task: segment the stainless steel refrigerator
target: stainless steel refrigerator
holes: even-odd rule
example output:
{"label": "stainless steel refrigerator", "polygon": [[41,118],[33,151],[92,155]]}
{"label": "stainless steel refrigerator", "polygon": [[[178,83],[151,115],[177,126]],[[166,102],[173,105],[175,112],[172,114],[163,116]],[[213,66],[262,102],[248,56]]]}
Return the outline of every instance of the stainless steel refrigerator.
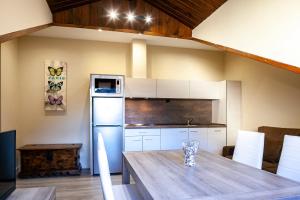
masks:
{"label": "stainless steel refrigerator", "polygon": [[102,134],[104,140],[105,146],[107,153],[110,170],[111,173],[120,173],[122,169],[122,161],[123,139],[123,135],[124,97],[93,97],[92,102],[92,115],[93,121],[92,125],[93,133],[93,174],[95,175],[99,174],[98,164],[97,143],[98,134]]}

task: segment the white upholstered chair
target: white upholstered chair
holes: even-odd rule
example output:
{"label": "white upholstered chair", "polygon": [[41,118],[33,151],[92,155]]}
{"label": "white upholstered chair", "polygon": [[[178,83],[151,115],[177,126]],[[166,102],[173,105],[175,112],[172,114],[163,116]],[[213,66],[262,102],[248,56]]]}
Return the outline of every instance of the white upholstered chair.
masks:
{"label": "white upholstered chair", "polygon": [[99,133],[98,136],[98,160],[100,177],[104,200],[141,200],[143,199],[139,194],[135,186],[136,185],[129,184],[131,185],[112,185],[111,181],[109,168],[107,156],[104,141],[101,133]]}
{"label": "white upholstered chair", "polygon": [[285,135],[283,145],[282,151],[277,171],[277,174],[281,176],[295,181],[300,182],[300,138],[299,136],[295,136]]}
{"label": "white upholstered chair", "polygon": [[263,133],[248,131],[242,131],[240,130],[238,134],[236,145],[234,151],[233,157],[232,159],[236,161],[256,168],[261,169],[262,165],[264,146],[264,138],[265,134]]}

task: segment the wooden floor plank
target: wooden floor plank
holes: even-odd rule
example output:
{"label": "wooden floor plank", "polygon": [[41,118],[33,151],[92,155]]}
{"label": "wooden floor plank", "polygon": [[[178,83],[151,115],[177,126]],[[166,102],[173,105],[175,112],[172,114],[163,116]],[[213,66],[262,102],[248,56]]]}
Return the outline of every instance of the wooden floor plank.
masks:
{"label": "wooden floor plank", "polygon": [[[82,173],[84,174],[80,176],[62,177],[43,178],[23,179],[17,179],[17,188],[39,187],[43,187],[56,186],[56,200],[82,200],[86,199],[93,200],[102,200],[102,193],[100,183],[99,176],[91,176],[86,173]],[[111,176],[113,185],[121,184],[121,177],[122,176],[118,175]]]}

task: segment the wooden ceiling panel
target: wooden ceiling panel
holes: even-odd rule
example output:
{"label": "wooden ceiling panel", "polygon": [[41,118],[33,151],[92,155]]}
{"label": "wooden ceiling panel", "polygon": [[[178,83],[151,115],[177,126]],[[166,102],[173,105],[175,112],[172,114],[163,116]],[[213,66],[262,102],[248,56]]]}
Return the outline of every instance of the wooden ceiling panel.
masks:
{"label": "wooden ceiling panel", "polygon": [[218,8],[228,0],[144,0],[148,3],[160,9],[169,15],[173,17],[191,28],[194,28],[207,18],[210,15]]}
{"label": "wooden ceiling panel", "polygon": [[[102,0],[97,2],[91,3],[77,7],[53,13],[53,17],[54,25],[87,28],[101,28],[104,30],[110,30],[128,32],[134,32],[152,35],[158,35],[163,36],[184,38],[191,37],[192,33],[192,29],[176,19],[157,8],[147,3],[143,0]],[[128,22],[124,15],[129,11],[133,11],[136,16],[144,16],[148,14],[152,15],[153,21],[151,24],[146,24],[143,19],[137,19],[132,23]],[[114,21],[110,20],[108,16],[108,11],[113,8],[120,13],[119,19]]]}
{"label": "wooden ceiling panel", "polygon": [[[142,0],[164,12],[166,14],[174,18],[185,25],[192,29],[194,28],[202,22],[218,8],[228,0]],[[89,4],[92,4],[93,2],[106,1],[104,0],[47,0],[49,6],[53,14],[54,13],[67,10]],[[111,0],[111,5],[117,6],[121,7],[122,11],[125,7],[128,8],[122,0]],[[137,0],[126,0],[130,8],[136,8]],[[108,3],[103,3],[106,5]]]}
{"label": "wooden ceiling panel", "polygon": [[99,1],[101,0],[47,0],[47,2],[50,8],[52,13],[53,13],[69,9],[84,5],[95,2]]}

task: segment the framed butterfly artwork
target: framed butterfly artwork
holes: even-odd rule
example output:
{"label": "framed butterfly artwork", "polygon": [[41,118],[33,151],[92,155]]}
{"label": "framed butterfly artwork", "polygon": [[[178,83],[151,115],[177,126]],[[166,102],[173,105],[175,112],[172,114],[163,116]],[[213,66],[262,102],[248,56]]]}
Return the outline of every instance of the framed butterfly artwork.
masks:
{"label": "framed butterfly artwork", "polygon": [[45,63],[45,110],[48,111],[66,111],[66,94],[67,74],[67,63],[62,61],[54,61],[46,60]]}

